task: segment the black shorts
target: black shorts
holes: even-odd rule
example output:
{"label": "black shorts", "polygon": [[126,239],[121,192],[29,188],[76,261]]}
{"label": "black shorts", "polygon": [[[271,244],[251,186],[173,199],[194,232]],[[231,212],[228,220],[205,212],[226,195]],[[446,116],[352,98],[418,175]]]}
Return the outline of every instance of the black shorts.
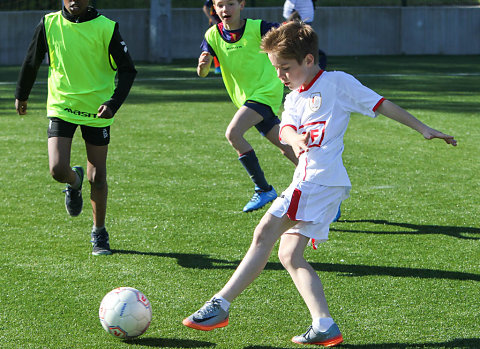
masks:
{"label": "black shorts", "polygon": [[243,105],[255,111],[263,117],[263,121],[262,121],[255,125],[255,126],[261,135],[265,136],[273,127],[281,122],[279,118],[273,112],[270,106],[260,103],[248,100]]}
{"label": "black shorts", "polygon": [[77,127],[80,126],[82,134],[82,138],[88,143],[97,146],[101,146],[108,145],[110,141],[110,126],[104,127],[94,127],[74,124],[55,117],[49,117],[49,126],[47,132],[48,138],[55,137],[60,137],[73,138],[75,132]]}

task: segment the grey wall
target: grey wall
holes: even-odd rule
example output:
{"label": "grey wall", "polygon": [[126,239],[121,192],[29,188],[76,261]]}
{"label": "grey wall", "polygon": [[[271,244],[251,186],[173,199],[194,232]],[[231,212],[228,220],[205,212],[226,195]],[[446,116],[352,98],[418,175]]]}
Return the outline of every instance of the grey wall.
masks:
{"label": "grey wall", "polygon": [[480,7],[442,8],[429,8],[423,7],[416,10],[412,8],[407,8],[402,11],[401,22],[402,33],[401,40],[401,53],[410,54],[480,54]]}
{"label": "grey wall", "polygon": [[99,12],[109,18],[119,23],[120,32],[125,42],[126,42],[131,55],[134,60],[148,60],[149,50],[148,44],[149,40],[149,11],[146,9],[130,9],[128,10],[100,10]]}
{"label": "grey wall", "polygon": [[[316,9],[314,27],[318,34],[321,48],[329,55],[384,55],[407,54],[480,54],[480,7],[322,7]],[[35,27],[44,13],[40,11],[24,11],[20,12],[0,12],[0,65],[21,64]],[[172,9],[171,50],[172,58],[196,58],[199,54],[199,46],[207,26],[207,21],[203,13],[200,9]],[[137,61],[147,61],[149,56],[149,9],[133,9],[131,10],[99,10],[106,16],[119,22],[121,33],[128,46],[133,59]],[[275,22],[282,21],[282,8],[247,8],[243,11],[245,17],[262,19]]]}
{"label": "grey wall", "polygon": [[0,12],[0,65],[18,64],[22,62],[34,29],[45,12],[39,11],[26,11],[22,12]]}

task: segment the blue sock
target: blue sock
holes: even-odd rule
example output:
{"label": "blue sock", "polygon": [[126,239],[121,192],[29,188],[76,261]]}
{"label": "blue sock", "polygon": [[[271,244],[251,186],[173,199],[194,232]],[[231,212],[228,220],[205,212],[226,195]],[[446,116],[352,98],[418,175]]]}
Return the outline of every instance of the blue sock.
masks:
{"label": "blue sock", "polygon": [[239,157],[239,161],[240,161],[252,180],[256,187],[263,191],[270,191],[271,187],[266,180],[264,173],[260,166],[259,162],[253,149],[248,152],[243,154]]}

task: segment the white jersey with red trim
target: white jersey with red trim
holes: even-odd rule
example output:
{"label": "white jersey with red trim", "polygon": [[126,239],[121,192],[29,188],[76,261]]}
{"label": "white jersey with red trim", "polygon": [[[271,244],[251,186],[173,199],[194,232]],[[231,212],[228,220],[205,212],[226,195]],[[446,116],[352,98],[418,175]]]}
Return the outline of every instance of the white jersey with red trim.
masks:
{"label": "white jersey with red trim", "polygon": [[351,113],[354,112],[376,118],[376,109],[383,102],[384,98],[362,84],[352,76],[343,72],[332,72],[320,71],[308,86],[294,91],[287,95],[282,116],[281,129],[285,127],[292,127],[299,134],[310,132],[310,139],[308,144],[309,150],[301,154],[298,165],[294,174],[294,182],[301,181],[306,181],[328,186],[352,186],[342,160],[342,153],[344,148],[343,139]]}

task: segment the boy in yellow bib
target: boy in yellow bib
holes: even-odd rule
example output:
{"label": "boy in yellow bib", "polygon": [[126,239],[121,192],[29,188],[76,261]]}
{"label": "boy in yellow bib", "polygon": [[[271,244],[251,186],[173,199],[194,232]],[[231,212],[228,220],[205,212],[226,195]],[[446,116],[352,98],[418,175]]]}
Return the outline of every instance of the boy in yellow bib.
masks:
{"label": "boy in yellow bib", "polygon": [[241,19],[240,14],[245,5],[245,0],[214,0],[215,9],[222,22],[210,27],[201,46],[202,50],[197,68],[197,72],[200,77],[207,76],[214,56],[218,58],[221,67],[224,84],[234,104],[239,108],[227,128],[226,137],[237,153],[241,162],[255,185],[255,192],[252,198],[244,207],[242,211],[247,212],[259,209],[276,198],[277,194],[274,188],[268,183],[262,170],[254,150],[244,137],[245,132],[253,126],[274,145],[278,147],[285,156],[296,165],[298,161],[290,146],[281,144],[278,138],[280,119],[276,116],[282,103],[284,89],[265,53],[260,51],[260,43],[263,35],[279,24],[269,23],[261,20]]}
{"label": "boy in yellow bib", "polygon": [[[72,216],[77,216],[82,212],[83,202],[81,193],[84,171],[81,166],[70,167],[70,157],[72,141],[76,128],[80,126],[86,147],[87,157],[87,178],[91,185],[91,193],[90,197],[93,211],[93,226],[91,234],[94,255],[112,254],[109,243],[109,236],[105,228],[107,196],[106,163],[110,133],[110,126],[113,122],[115,114],[126,98],[134,81],[136,71],[124,41],[120,35],[117,23],[97,13],[94,8],[89,6],[89,0],[64,0],[63,10],[45,15],[38,25],[24,61],[17,84],[15,105],[18,115],[24,115],[27,111],[27,101],[41,63],[47,53],[49,61],[47,115],[50,120],[48,130],[48,149],[50,173],[56,181],[67,184],[65,191],[65,205],[68,213]],[[118,83],[115,87],[115,77],[118,72]]]}

